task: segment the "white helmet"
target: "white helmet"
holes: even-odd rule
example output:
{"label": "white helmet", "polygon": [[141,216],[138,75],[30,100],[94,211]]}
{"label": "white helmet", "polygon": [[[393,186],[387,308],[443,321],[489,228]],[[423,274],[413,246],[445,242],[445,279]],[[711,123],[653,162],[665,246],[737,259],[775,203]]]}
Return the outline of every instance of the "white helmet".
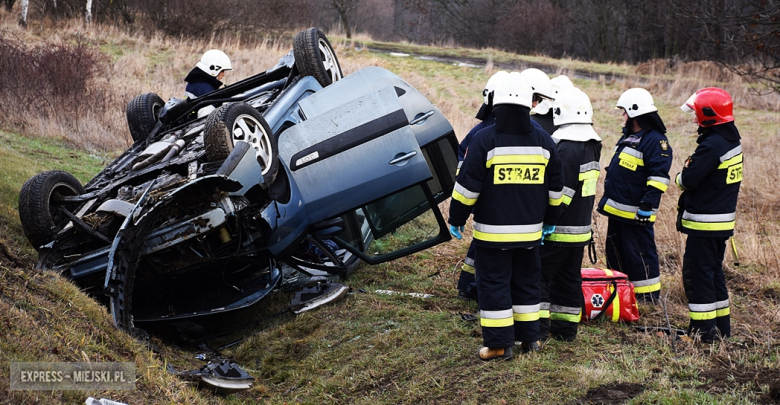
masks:
{"label": "white helmet", "polygon": [[516,72],[512,72],[507,75],[502,77],[498,82],[494,91],[493,102],[494,106],[502,104],[511,104],[524,106],[530,108],[532,107],[533,95],[534,93],[531,87],[522,77],[520,73]]}
{"label": "white helmet", "polygon": [[526,82],[530,85],[533,92],[534,93],[538,94],[544,98],[553,98],[552,88],[550,78],[541,70],[534,68],[530,68],[521,72],[520,74]]}
{"label": "white helmet", "polygon": [[220,72],[227,70],[232,70],[230,59],[225,53],[219,50],[213,49],[204,53],[200,61],[195,65],[201,70],[214,77],[218,76]]}
{"label": "white helmet", "polygon": [[496,84],[507,77],[509,73],[505,71],[498,71],[490,77],[483,92],[484,102],[486,106],[489,102],[489,94],[495,90]]}
{"label": "white helmet", "polygon": [[571,87],[560,91],[554,102],[554,107],[553,121],[555,126],[559,126],[567,124],[592,124],[593,109],[589,97],[581,90],[575,87]]}
{"label": "white helmet", "polygon": [[561,91],[565,89],[574,87],[573,83],[566,75],[560,75],[550,79],[553,96],[555,99]]}
{"label": "white helmet", "polygon": [[652,112],[656,112],[657,108],[655,107],[653,98],[649,92],[642,88],[633,88],[624,92],[620,97],[615,108],[620,108],[624,109],[628,116],[632,118]]}

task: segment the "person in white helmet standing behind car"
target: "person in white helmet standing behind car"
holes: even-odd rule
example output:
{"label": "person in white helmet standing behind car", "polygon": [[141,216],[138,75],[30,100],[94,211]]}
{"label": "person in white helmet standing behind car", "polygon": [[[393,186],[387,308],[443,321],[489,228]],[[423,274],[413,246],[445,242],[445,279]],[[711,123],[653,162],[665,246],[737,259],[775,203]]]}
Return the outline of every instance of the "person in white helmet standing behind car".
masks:
{"label": "person in white helmet standing behind car", "polygon": [[553,117],[553,102],[558,96],[560,92],[568,88],[574,87],[570,79],[564,75],[560,75],[550,80],[551,90],[550,99],[544,99],[538,102],[531,111],[531,116],[533,120],[541,125],[543,129],[552,135],[557,129]]}
{"label": "person in white helmet standing behind car", "polygon": [[[477,132],[489,126],[494,125],[494,119],[492,111],[493,105],[492,99],[496,84],[502,80],[505,80],[509,73],[505,71],[499,71],[492,75],[489,79],[483,91],[484,102],[475,117],[481,121],[477,125],[473,127],[459,145],[458,152],[458,158],[459,162],[456,172],[456,176],[460,169],[468,149]],[[457,298],[466,301],[477,300],[475,259],[476,255],[476,247],[473,241],[470,244],[462,267],[457,286],[458,292]],[[457,239],[461,239],[462,235],[455,235]]]}
{"label": "person in white helmet standing behind car", "polygon": [[529,68],[520,72],[521,77],[531,86],[533,97],[531,116],[532,122],[549,134],[553,133],[555,129],[552,119],[552,115],[537,115],[532,111],[545,101],[552,99],[552,87],[550,78],[541,70],[534,68]]}
{"label": "person in white helmet standing behind car", "polygon": [[615,151],[607,170],[604,186],[604,194],[599,203],[598,212],[608,217],[608,229],[605,243],[608,267],[627,274],[630,281],[634,284],[636,297],[640,302],[653,303],[659,298],[661,287],[659,265],[653,227],[662,195],[667,190],[669,183],[669,172],[672,161],[672,149],[665,134],[666,128],[658,113],[651,95],[646,89],[633,88],[623,92],[615,107],[622,110],[624,123],[623,134],[616,146]]}
{"label": "person in white helmet standing behind car", "polygon": [[593,110],[588,96],[578,88],[570,87],[557,93],[552,109],[554,122],[557,129],[552,136],[563,164],[564,182],[563,211],[554,232],[546,238],[540,250],[542,269],[542,290],[540,320],[540,341],[551,337],[566,341],[575,340],[581,315],[582,290],[581,267],[584,249],[592,238],[591,223],[597,183],[600,172],[601,139],[593,129]]}
{"label": "person in white helmet standing behind car", "polygon": [[232,69],[231,63],[229,57],[223,52],[219,50],[213,49],[204,53],[200,60],[184,79],[187,84],[185,90],[185,96],[191,99],[196,98],[213,91],[221,87],[225,72]]}
{"label": "person in white helmet standing behind car", "polygon": [[474,241],[476,248],[477,287],[484,346],[477,354],[481,360],[512,359],[514,342],[521,341],[521,352],[538,351],[541,265],[539,255],[539,245],[544,236],[552,233],[558,220],[563,194],[563,176],[561,163],[553,141],[546,133],[532,124],[529,114],[532,103],[533,90],[518,73],[510,73],[506,80],[496,86],[493,97],[495,124],[478,132],[468,151],[454,187],[449,214],[450,232],[457,238],[473,210]]}

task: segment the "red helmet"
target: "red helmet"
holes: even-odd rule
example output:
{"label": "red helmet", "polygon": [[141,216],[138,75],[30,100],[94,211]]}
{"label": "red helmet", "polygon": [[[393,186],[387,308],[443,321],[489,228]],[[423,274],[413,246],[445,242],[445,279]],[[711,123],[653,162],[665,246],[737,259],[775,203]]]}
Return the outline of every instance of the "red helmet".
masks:
{"label": "red helmet", "polygon": [[733,112],[733,104],[731,96],[724,90],[719,88],[712,87],[699,90],[695,94],[691,96],[681,108],[685,113],[695,112],[698,125],[703,127],[707,127],[726,123],[734,121]]}

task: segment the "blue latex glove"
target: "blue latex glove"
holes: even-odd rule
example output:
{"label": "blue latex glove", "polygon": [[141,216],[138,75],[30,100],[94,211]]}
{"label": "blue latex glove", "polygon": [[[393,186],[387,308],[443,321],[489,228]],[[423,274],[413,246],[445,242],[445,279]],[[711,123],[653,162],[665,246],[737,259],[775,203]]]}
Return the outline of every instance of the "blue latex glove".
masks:
{"label": "blue latex glove", "polygon": [[642,225],[646,225],[650,223],[650,218],[652,214],[652,211],[645,211],[641,209],[637,211],[634,219],[638,224]]}
{"label": "blue latex glove", "polygon": [[555,232],[556,227],[555,225],[551,225],[543,224],[541,242],[542,246],[544,244],[543,242],[546,236],[550,235],[551,234]]}
{"label": "blue latex glove", "polygon": [[462,225],[458,227],[453,225],[449,225],[449,231],[452,236],[459,240],[462,240],[462,236],[461,231],[462,233],[465,229],[466,228]]}

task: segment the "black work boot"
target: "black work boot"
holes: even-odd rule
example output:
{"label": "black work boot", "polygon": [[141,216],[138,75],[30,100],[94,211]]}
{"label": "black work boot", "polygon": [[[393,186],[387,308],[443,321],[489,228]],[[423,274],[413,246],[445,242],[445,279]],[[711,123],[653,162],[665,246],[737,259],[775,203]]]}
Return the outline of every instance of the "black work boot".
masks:
{"label": "black work boot", "polygon": [[504,348],[495,348],[483,347],[478,351],[478,356],[481,360],[485,361],[496,360],[510,360],[513,358],[512,347]]}
{"label": "black work boot", "polygon": [[538,352],[540,349],[540,345],[538,341],[534,341],[532,342],[522,342],[520,346],[521,353]]}

